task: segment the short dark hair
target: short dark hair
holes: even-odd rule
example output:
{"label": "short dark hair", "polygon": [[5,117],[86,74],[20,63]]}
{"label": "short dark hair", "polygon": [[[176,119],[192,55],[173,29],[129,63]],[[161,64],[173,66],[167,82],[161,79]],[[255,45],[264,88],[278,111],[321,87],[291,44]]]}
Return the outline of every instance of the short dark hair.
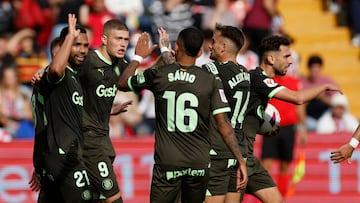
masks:
{"label": "short dark hair", "polygon": [[[66,37],[68,33],[68,30],[69,26],[67,26],[65,27],[61,30],[59,38],[60,38],[60,43],[58,44],[62,44],[65,40]],[[87,33],[85,28],[79,25],[76,25],[75,29],[78,30],[80,30],[80,33],[84,33],[85,35]]]}
{"label": "short dark hair", "polygon": [[236,46],[237,52],[241,49],[244,43],[245,38],[244,34],[241,29],[237,28],[238,27],[224,25],[218,24],[217,25],[216,23],[215,30],[220,31],[222,36],[231,40]]}
{"label": "short dark hair", "polygon": [[272,36],[268,36],[262,39],[261,43],[259,46],[259,53],[260,61],[264,59],[265,55],[266,52],[273,51],[279,51],[281,45],[289,46],[291,44],[290,40],[286,37],[278,35],[270,35]]}
{"label": "short dark hair", "polygon": [[201,30],[203,31],[204,39],[210,39],[211,40],[212,39],[214,34],[212,29],[203,29],[205,30]]}
{"label": "short dark hair", "polygon": [[307,66],[310,68],[313,64],[318,64],[323,65],[323,61],[321,57],[318,55],[311,55],[308,60]]}
{"label": "short dark hair", "polygon": [[197,56],[202,46],[204,39],[204,37],[202,31],[195,27],[189,27],[184,29],[179,33],[177,41],[184,51],[186,55],[193,57]]}
{"label": "short dark hair", "polygon": [[55,37],[52,41],[51,39],[50,47],[51,52],[54,48],[60,44],[60,37]]}
{"label": "short dark hair", "polygon": [[106,21],[103,27],[103,31],[102,34],[105,35],[110,31],[108,30],[114,30],[112,29],[119,30],[129,31],[129,30],[126,24],[122,21],[118,19],[111,19],[107,21]]}

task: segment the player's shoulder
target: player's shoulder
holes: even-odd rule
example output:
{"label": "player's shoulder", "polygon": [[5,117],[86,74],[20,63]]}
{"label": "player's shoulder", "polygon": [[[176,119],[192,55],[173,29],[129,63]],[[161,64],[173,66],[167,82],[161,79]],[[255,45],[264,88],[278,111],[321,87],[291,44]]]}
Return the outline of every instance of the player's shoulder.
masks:
{"label": "player's shoulder", "polygon": [[219,64],[220,66],[219,62],[211,62],[207,63],[203,65],[202,64],[202,69],[203,69],[211,73],[216,75],[219,74]]}
{"label": "player's shoulder", "polygon": [[261,67],[256,67],[256,68],[249,70],[249,73],[256,75],[256,74],[259,75],[263,74],[263,69],[259,68]]}
{"label": "player's shoulder", "polygon": [[[219,74],[214,70],[216,69],[211,69],[210,67],[210,69],[207,67],[205,65],[208,65],[206,64],[204,65],[203,66],[199,66],[193,65],[195,66],[191,67],[198,71],[198,74],[200,74],[204,76],[205,77],[214,78],[218,77],[215,75]],[[214,63],[216,63],[215,61]]]}
{"label": "player's shoulder", "polygon": [[120,58],[118,62],[118,65],[121,66],[127,66],[129,64],[127,60],[124,58]]}
{"label": "player's shoulder", "polygon": [[83,64],[83,65],[88,67],[91,66],[93,67],[100,66],[100,64],[103,64],[105,59],[98,50],[91,49],[88,53],[85,61]]}
{"label": "player's shoulder", "polygon": [[252,80],[262,80],[268,78],[269,78],[266,74],[264,70],[262,68],[258,67],[257,67],[254,69],[249,70],[250,75]]}
{"label": "player's shoulder", "polygon": [[98,57],[97,56],[95,49],[89,49],[88,53],[86,58],[90,60],[91,59],[94,57]]}

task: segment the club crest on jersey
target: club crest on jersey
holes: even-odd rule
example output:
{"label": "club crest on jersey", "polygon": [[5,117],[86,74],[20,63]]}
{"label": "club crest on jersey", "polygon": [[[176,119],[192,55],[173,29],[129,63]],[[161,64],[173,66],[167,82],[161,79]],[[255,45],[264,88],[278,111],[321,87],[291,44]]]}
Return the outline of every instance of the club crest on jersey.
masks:
{"label": "club crest on jersey", "polygon": [[102,185],[103,189],[107,190],[111,190],[113,187],[113,181],[111,179],[107,178],[108,179],[104,179],[102,182]]}
{"label": "club crest on jersey", "polygon": [[267,78],[262,81],[269,87],[274,87],[278,85],[274,80],[270,78]]}

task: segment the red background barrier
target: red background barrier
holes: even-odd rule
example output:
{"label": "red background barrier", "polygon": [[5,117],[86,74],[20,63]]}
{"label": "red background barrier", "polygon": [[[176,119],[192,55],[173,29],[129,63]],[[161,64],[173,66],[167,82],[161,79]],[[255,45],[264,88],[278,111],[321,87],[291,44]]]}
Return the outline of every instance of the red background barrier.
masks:
{"label": "red background barrier", "polygon": [[[352,164],[343,163],[336,165],[329,162],[330,151],[338,147],[349,140],[351,134],[339,135],[322,135],[310,134],[306,148],[306,174],[302,181],[296,184],[294,195],[286,199],[288,203],[317,203],[321,202],[332,203],[344,202],[349,203],[359,202],[360,184],[360,167],[359,163],[360,155],[359,151],[354,151]],[[149,202],[149,191],[153,160],[153,153],[154,137],[137,137],[127,139],[113,140],[117,155],[114,165],[123,197],[125,203],[144,203]],[[0,143],[0,203],[32,203],[36,202],[37,194],[30,191],[28,183],[31,177],[32,171],[32,155],[33,141],[20,140],[7,143]],[[261,136],[258,136],[255,146],[255,153],[259,155],[259,148],[261,144]],[[276,177],[276,163],[270,173]],[[253,198],[247,197],[244,202],[249,203],[254,202]],[[294,153],[298,155],[298,147]]]}

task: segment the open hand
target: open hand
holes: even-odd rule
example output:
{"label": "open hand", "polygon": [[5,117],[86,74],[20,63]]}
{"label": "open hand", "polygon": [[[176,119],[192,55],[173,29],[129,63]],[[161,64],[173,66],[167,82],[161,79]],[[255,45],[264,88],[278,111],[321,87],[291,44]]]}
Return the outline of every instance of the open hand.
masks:
{"label": "open hand", "polygon": [[151,54],[157,46],[158,45],[152,45],[151,47],[149,46],[150,38],[149,34],[145,32],[143,32],[139,38],[136,45],[135,50],[135,54],[140,56],[144,58],[145,58],[151,55]]}

